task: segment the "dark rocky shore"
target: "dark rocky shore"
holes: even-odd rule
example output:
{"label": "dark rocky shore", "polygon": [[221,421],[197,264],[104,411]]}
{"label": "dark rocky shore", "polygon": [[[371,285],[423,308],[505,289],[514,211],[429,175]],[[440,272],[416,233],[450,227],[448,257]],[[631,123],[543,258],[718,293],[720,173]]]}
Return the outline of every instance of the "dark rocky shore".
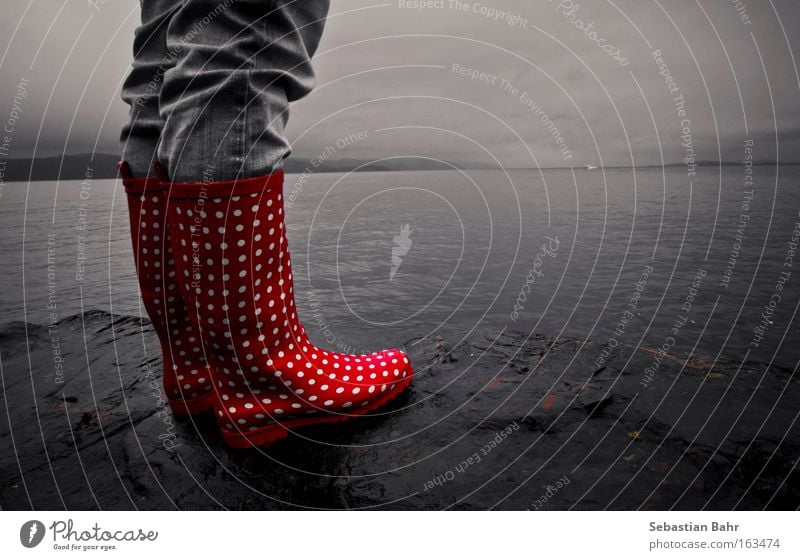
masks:
{"label": "dark rocky shore", "polygon": [[380,414],[332,426],[307,429],[263,450],[230,450],[225,447],[211,417],[175,418],[159,402],[160,360],[151,328],[137,319],[93,311],[47,326],[13,323],[0,328],[4,414],[0,415],[0,506],[4,509],[278,509],[282,508],[529,509],[794,509],[800,506],[800,424],[800,382],[792,372],[756,363],[711,363],[712,358],[685,361],[666,355],[649,382],[642,372],[654,363],[652,349],[621,349],[600,369],[594,364],[603,347],[581,340],[514,334],[474,335],[460,343],[451,333],[406,343],[419,375],[411,389]]}

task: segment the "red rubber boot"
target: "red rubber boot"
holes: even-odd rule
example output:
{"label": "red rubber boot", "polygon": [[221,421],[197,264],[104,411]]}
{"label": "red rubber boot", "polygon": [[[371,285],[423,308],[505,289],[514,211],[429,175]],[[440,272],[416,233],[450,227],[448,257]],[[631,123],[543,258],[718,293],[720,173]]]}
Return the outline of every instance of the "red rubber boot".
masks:
{"label": "red rubber boot", "polygon": [[166,397],[173,411],[178,414],[197,414],[210,409],[212,402],[212,386],[211,369],[207,363],[199,336],[190,319],[179,288],[176,283],[176,274],[166,219],[168,197],[163,188],[163,184],[157,177],[131,178],[127,163],[121,162],[119,168],[127,197],[134,257],[142,301],[159,339],[163,357],[163,381]]}
{"label": "red rubber boot", "polygon": [[411,381],[414,372],[404,351],[390,350],[370,354],[350,355],[320,349],[309,341],[296,312],[290,257],[285,232],[282,190],[283,171],[266,176],[236,181],[209,183],[172,183],[170,190],[169,220],[180,285],[188,306],[197,310],[195,318],[211,361],[217,386],[214,410],[226,442],[233,447],[249,447],[270,443],[303,426],[340,421],[373,411],[401,392]]}

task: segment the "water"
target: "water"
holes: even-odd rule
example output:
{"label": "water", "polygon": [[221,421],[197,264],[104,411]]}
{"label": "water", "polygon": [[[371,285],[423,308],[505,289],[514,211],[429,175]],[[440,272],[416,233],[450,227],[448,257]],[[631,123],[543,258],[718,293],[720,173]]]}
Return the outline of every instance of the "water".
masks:
{"label": "water", "polygon": [[[444,334],[454,342],[476,330],[493,333],[509,330],[593,339],[603,344],[643,346],[701,360],[754,360],[794,368],[800,354],[796,309],[800,300],[800,262],[789,253],[800,206],[800,167],[755,167],[756,184],[739,251],[735,250],[745,188],[741,167],[702,168],[691,182],[682,168],[657,169],[458,171],[317,174],[301,182],[295,174],[286,176],[287,218],[300,313],[315,342],[360,352],[378,344],[393,344],[432,334]],[[126,202],[118,182],[98,179],[86,185],[79,182],[8,183],[0,194],[1,252],[4,272],[0,278],[2,322],[22,320],[41,324],[91,308],[138,316],[143,313],[138,296],[129,241]],[[725,269],[734,261],[729,283],[723,283]],[[697,292],[689,289],[699,274]],[[628,305],[633,294],[640,296],[635,304]]]}

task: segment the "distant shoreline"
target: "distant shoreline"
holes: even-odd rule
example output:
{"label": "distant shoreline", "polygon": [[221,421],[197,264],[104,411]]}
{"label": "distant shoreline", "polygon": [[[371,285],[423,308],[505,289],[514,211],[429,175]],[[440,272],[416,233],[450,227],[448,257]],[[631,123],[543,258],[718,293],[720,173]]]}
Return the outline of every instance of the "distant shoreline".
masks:
{"label": "distant shoreline", "polygon": [[[112,179],[117,177],[117,165],[120,155],[99,153],[97,154],[74,154],[37,158],[23,158],[9,159],[0,162],[0,182],[27,182],[63,180]],[[592,165],[590,170],[586,166],[536,167],[495,167],[457,163],[450,165],[412,157],[383,160],[378,163],[350,159],[334,160],[315,166],[302,157],[288,159],[283,165],[287,174],[322,173],[419,171],[438,171],[459,169],[468,170],[500,170],[515,171],[540,169],[545,170],[568,169],[594,171],[605,169],[630,169],[675,168],[685,167],[684,163],[671,163],[662,165],[653,165],[623,166],[619,165],[599,166]],[[701,161],[696,164],[701,167],[733,167],[743,165],[739,162],[727,161]],[[790,162],[760,161],[753,164],[759,166],[800,166],[800,162]]]}

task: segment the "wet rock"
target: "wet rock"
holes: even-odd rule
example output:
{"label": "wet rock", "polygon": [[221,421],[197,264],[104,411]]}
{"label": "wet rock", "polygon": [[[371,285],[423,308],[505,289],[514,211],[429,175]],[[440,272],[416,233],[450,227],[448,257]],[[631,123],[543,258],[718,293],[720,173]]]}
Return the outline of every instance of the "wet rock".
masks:
{"label": "wet rock", "polygon": [[459,333],[445,332],[406,344],[418,376],[411,389],[377,414],[345,423],[305,429],[266,449],[230,450],[224,445],[211,415],[174,418],[160,395],[160,356],[150,325],[137,319],[90,311],[49,326],[12,323],[0,328],[3,404],[8,413],[0,415],[0,441],[7,452],[0,456],[0,506],[6,509],[290,509],[294,508],[473,509],[534,509],[797,508],[800,504],[800,475],[793,468],[800,457],[800,428],[797,424],[800,384],[790,371],[754,363],[712,365],[712,360],[666,357],[651,380],[642,375],[652,360],[652,350],[622,348],[600,369],[593,362],[603,348],[590,341],[515,333],[475,334],[463,340]]}

